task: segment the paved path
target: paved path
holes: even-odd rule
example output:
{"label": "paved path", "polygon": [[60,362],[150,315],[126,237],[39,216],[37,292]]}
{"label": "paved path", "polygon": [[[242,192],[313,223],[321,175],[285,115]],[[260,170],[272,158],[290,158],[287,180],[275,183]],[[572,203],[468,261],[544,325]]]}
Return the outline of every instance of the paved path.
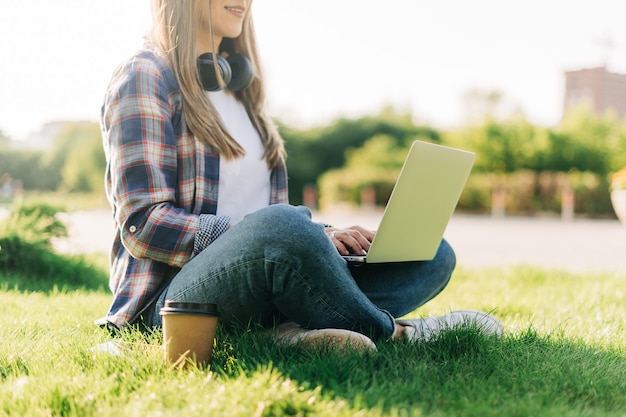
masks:
{"label": "paved path", "polygon": [[[472,216],[456,214],[451,220],[444,235],[456,251],[458,264],[467,267],[501,266],[508,265],[533,265],[551,268],[559,268],[576,271],[620,271],[626,274],[626,228],[616,220],[598,220],[576,219],[572,221],[563,221],[559,218],[544,218]],[[335,214],[329,223],[341,225],[361,224],[375,229],[382,213]]]}
{"label": "paved path", "polygon": [[[470,268],[479,267],[515,265],[521,264],[578,271],[616,271],[626,274],[626,228],[616,220],[596,220],[576,219],[572,221],[562,221],[558,218],[528,218],[455,215],[448,226],[445,236],[455,249],[459,265]],[[62,252],[107,252],[112,236],[110,214],[108,210],[77,212],[63,217],[70,230],[70,239],[56,242],[56,247]],[[381,215],[380,211],[351,213],[347,212],[315,213],[314,220],[327,222],[339,226],[350,226],[356,223],[375,230]]]}

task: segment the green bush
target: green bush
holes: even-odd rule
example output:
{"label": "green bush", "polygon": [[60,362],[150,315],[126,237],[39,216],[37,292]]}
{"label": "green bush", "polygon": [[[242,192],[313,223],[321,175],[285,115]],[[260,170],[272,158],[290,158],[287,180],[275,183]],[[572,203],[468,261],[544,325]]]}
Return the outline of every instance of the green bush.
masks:
{"label": "green bush", "polygon": [[49,291],[56,287],[73,289],[80,288],[99,290],[106,287],[107,277],[105,270],[95,265],[87,259],[81,256],[72,256],[58,254],[42,243],[29,242],[16,235],[0,236],[0,272],[2,276],[2,283],[4,287],[33,291]]}
{"label": "green bush", "polygon": [[321,192],[320,207],[326,207],[331,206],[339,202],[352,205],[360,205],[362,200],[361,193],[368,188],[373,191],[376,205],[385,205],[391,193],[404,161],[408,149],[403,143],[399,144],[397,138],[384,134],[379,134],[367,140],[362,147],[346,150],[346,166],[340,169],[330,170],[321,176],[318,184]]}
{"label": "green bush", "polygon": [[67,236],[67,228],[61,221],[56,218],[57,211],[55,207],[44,204],[16,207],[0,225],[0,271],[3,276],[3,285],[31,290],[48,290],[54,287],[86,288],[97,289],[106,284],[106,271],[81,256],[68,256],[55,253],[50,242],[52,238]]}
{"label": "green bush", "polygon": [[491,200],[494,187],[493,175],[489,174],[472,174],[469,179],[460,197],[458,205],[459,210],[475,213],[487,213],[491,207]]}
{"label": "green bush", "polygon": [[574,194],[575,213],[598,217],[614,217],[613,210],[611,205],[608,184],[605,177],[596,173],[573,171],[568,173],[558,172],[547,172],[537,173],[528,169],[515,172],[509,173],[473,173],[470,177],[462,194],[458,206],[459,210],[471,212],[487,212],[492,209],[492,197],[494,190],[501,189],[505,195],[505,213],[516,215],[532,215],[549,212],[560,213],[562,202],[562,192],[569,188]]}
{"label": "green bush", "polygon": [[355,168],[344,168],[346,169],[333,170],[326,173],[320,178],[319,187],[321,191],[320,200],[320,207],[324,209],[339,204],[346,204],[350,206],[360,206],[362,202],[361,199],[361,192],[368,188],[374,190],[375,202],[376,206],[384,206],[392,192],[395,181],[399,173],[399,170],[385,170],[373,168],[363,168],[359,169]]}
{"label": "green bush", "polygon": [[[533,215],[545,213],[560,214],[562,203],[562,195],[565,190],[571,190],[574,194],[575,213],[598,217],[613,217],[607,177],[601,173],[573,170],[566,172],[537,171],[529,169],[519,169],[512,172],[496,172],[475,170],[470,176],[458,203],[458,210],[466,212],[483,214],[492,211],[494,190],[500,190],[504,193],[505,205],[505,213],[513,215]],[[367,140],[361,147],[346,150],[346,162],[343,168],[330,170],[321,175],[317,185],[320,191],[320,208],[324,209],[338,205],[359,206],[363,204],[362,194],[364,190],[374,191],[375,205],[384,207],[390,195],[408,150],[407,143],[388,135],[379,134]],[[415,139],[428,140],[417,136]]]}
{"label": "green bush", "polygon": [[51,245],[51,238],[68,237],[67,226],[56,217],[58,212],[62,211],[62,209],[45,203],[32,203],[30,204],[19,204],[14,207],[7,218],[0,225],[0,236],[14,235],[27,242],[38,244],[48,247]]}
{"label": "green bush", "polygon": [[607,216],[615,217],[610,198],[609,185],[606,176],[594,174],[595,173],[573,171],[568,176],[571,187],[575,195],[575,212],[593,216]]}

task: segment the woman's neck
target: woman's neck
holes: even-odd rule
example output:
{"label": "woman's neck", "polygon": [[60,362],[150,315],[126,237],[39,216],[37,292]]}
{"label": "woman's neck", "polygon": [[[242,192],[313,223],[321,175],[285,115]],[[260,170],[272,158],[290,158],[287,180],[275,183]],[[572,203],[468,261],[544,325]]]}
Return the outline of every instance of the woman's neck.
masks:
{"label": "woman's neck", "polygon": [[223,38],[218,36],[214,36],[212,44],[211,40],[210,35],[206,35],[208,36],[203,36],[199,37],[198,42],[198,55],[205,53],[214,53],[214,46],[219,52],[219,46]]}

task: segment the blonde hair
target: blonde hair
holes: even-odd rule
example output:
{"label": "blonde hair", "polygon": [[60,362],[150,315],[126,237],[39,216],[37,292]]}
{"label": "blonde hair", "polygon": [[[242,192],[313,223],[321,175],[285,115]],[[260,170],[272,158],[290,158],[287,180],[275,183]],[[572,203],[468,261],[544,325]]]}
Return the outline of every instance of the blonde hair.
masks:
{"label": "blonde hair", "polygon": [[[183,99],[183,114],[189,129],[201,142],[213,148],[227,159],[241,157],[245,151],[228,132],[224,126],[219,115],[202,87],[197,68],[197,35],[202,24],[202,18],[210,7],[210,0],[152,0],[153,26],[147,38],[149,44],[166,57],[170,64],[180,87]],[[264,154],[268,167],[272,168],[284,162],[285,156],[284,144],[273,122],[265,110],[265,94],[262,71],[260,65],[251,13],[248,11],[244,20],[242,34],[236,38],[224,38],[219,47],[219,54],[239,53],[248,57],[254,66],[255,75],[250,87],[235,94],[243,104],[264,145]]]}

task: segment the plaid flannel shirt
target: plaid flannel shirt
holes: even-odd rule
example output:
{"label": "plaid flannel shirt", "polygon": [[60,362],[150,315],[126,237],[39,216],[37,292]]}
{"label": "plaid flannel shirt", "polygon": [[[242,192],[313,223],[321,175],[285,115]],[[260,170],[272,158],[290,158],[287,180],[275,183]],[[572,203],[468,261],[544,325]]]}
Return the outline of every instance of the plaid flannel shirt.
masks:
{"label": "plaid flannel shirt", "polygon": [[[216,216],[219,179],[219,154],[196,139],[187,129],[182,112],[182,94],[173,73],[165,60],[148,50],[140,52],[116,70],[102,108],[101,123],[107,165],[105,177],[106,193],[113,210],[115,236],[110,257],[110,288],[115,296],[106,317],[100,323],[112,324],[119,328],[135,321],[146,307],[151,304],[183,265],[226,230],[230,218]],[[286,166],[282,165],[271,171],[271,191],[269,204],[288,203]]]}

